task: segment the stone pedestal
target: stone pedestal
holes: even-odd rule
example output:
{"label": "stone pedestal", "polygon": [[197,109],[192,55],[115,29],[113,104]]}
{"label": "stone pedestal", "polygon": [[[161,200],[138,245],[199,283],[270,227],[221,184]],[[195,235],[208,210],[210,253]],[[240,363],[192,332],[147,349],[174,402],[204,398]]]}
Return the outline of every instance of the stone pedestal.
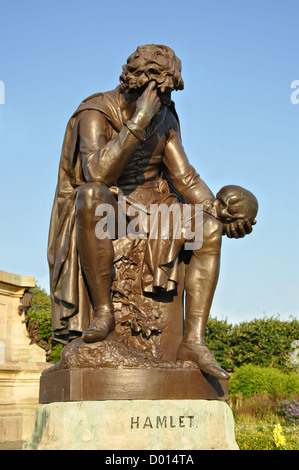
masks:
{"label": "stone pedestal", "polygon": [[35,411],[39,401],[39,383],[41,372],[50,366],[46,361],[45,351],[36,345],[29,342],[26,326],[21,301],[27,289],[35,286],[35,278],[30,276],[22,276],[0,271],[0,443],[28,440],[32,434],[34,427]]}
{"label": "stone pedestal", "polygon": [[24,445],[24,450],[185,450],[237,450],[238,446],[235,440],[234,421],[231,409],[225,402],[217,400],[108,400],[104,401],[63,402],[40,405],[36,412],[35,430],[30,441]]}

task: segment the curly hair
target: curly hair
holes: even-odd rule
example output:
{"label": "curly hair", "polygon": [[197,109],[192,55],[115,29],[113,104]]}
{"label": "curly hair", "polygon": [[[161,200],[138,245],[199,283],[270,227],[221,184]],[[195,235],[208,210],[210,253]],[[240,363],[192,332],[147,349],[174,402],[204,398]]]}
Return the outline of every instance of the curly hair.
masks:
{"label": "curly hair", "polygon": [[139,46],[135,52],[129,56],[126,64],[122,67],[123,71],[119,78],[123,89],[127,93],[141,88],[147,84],[150,80],[155,80],[158,88],[162,93],[166,91],[181,90],[185,87],[181,75],[181,61],[175,55],[173,50],[167,46],[150,44],[151,45]]}

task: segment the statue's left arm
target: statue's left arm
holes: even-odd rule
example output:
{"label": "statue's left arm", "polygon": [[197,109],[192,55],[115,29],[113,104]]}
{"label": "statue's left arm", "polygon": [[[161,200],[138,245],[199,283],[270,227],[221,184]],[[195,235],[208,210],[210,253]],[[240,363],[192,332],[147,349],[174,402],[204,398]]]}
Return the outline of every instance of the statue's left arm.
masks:
{"label": "statue's left arm", "polygon": [[212,192],[206,184],[200,177],[194,168],[189,162],[181,141],[178,124],[174,116],[171,120],[171,125],[169,131],[169,136],[164,151],[163,162],[166,168],[168,177],[171,183],[174,188],[187,204],[203,204],[203,210],[207,209],[215,199],[215,197]]}
{"label": "statue's left arm", "polygon": [[[174,116],[170,120],[169,135],[164,152],[163,162],[167,170],[167,174],[170,181],[174,188],[187,204],[203,204],[203,210],[210,213],[209,208],[215,199],[214,195],[189,162],[181,141],[178,123]],[[252,229],[251,223],[247,220],[238,219],[235,221],[227,224],[223,224],[224,233],[230,238],[242,238],[247,234],[251,233]]]}

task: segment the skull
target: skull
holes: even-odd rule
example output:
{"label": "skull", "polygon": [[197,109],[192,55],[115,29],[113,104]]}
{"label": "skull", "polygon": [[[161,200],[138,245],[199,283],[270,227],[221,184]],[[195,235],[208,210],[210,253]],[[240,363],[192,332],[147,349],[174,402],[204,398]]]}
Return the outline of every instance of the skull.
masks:
{"label": "skull", "polygon": [[213,205],[216,213],[216,217],[224,223],[229,223],[239,219],[249,219],[250,222],[253,222],[258,210],[258,204],[257,200],[253,194],[247,190],[241,187],[232,185],[228,185],[223,187],[217,194],[216,198]]}

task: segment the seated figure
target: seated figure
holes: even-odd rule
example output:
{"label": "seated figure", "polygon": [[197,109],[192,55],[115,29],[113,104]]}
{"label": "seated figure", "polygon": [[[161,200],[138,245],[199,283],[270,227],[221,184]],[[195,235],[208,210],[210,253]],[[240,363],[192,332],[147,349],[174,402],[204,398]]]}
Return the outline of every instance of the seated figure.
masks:
{"label": "seated figure", "polygon": [[[51,289],[54,339],[65,344],[81,335],[86,344],[103,342],[115,329],[115,317],[111,292],[116,242],[119,236],[115,227],[114,237],[98,238],[95,229],[102,216],[97,215],[97,207],[104,204],[119,214],[118,194],[125,195],[129,204],[141,204],[148,210],[152,204],[188,204],[193,208],[200,204],[203,208],[202,247],[193,250],[186,266],[184,279],[185,299],[185,328],[182,342],[178,349],[177,358],[183,361],[194,361],[200,369],[213,376],[221,379],[230,377],[217,363],[214,356],[205,345],[205,330],[218,278],[222,235],[236,238],[243,237],[252,231],[253,217],[245,211],[240,213],[233,188],[231,197],[227,198],[227,189],[220,190],[216,198],[189,162],[181,141],[179,121],[171,97],[172,91],[183,89],[180,61],[171,49],[165,46],[148,45],[139,47],[128,59],[120,78],[120,86],[109,92],[96,94],[84,100],[72,116],[66,130],[60,162],[57,187],[51,219],[48,253]],[[178,284],[179,257],[186,241],[183,231],[181,236],[150,240],[145,243],[140,279],[135,280],[145,295],[161,292],[173,292]]]}

